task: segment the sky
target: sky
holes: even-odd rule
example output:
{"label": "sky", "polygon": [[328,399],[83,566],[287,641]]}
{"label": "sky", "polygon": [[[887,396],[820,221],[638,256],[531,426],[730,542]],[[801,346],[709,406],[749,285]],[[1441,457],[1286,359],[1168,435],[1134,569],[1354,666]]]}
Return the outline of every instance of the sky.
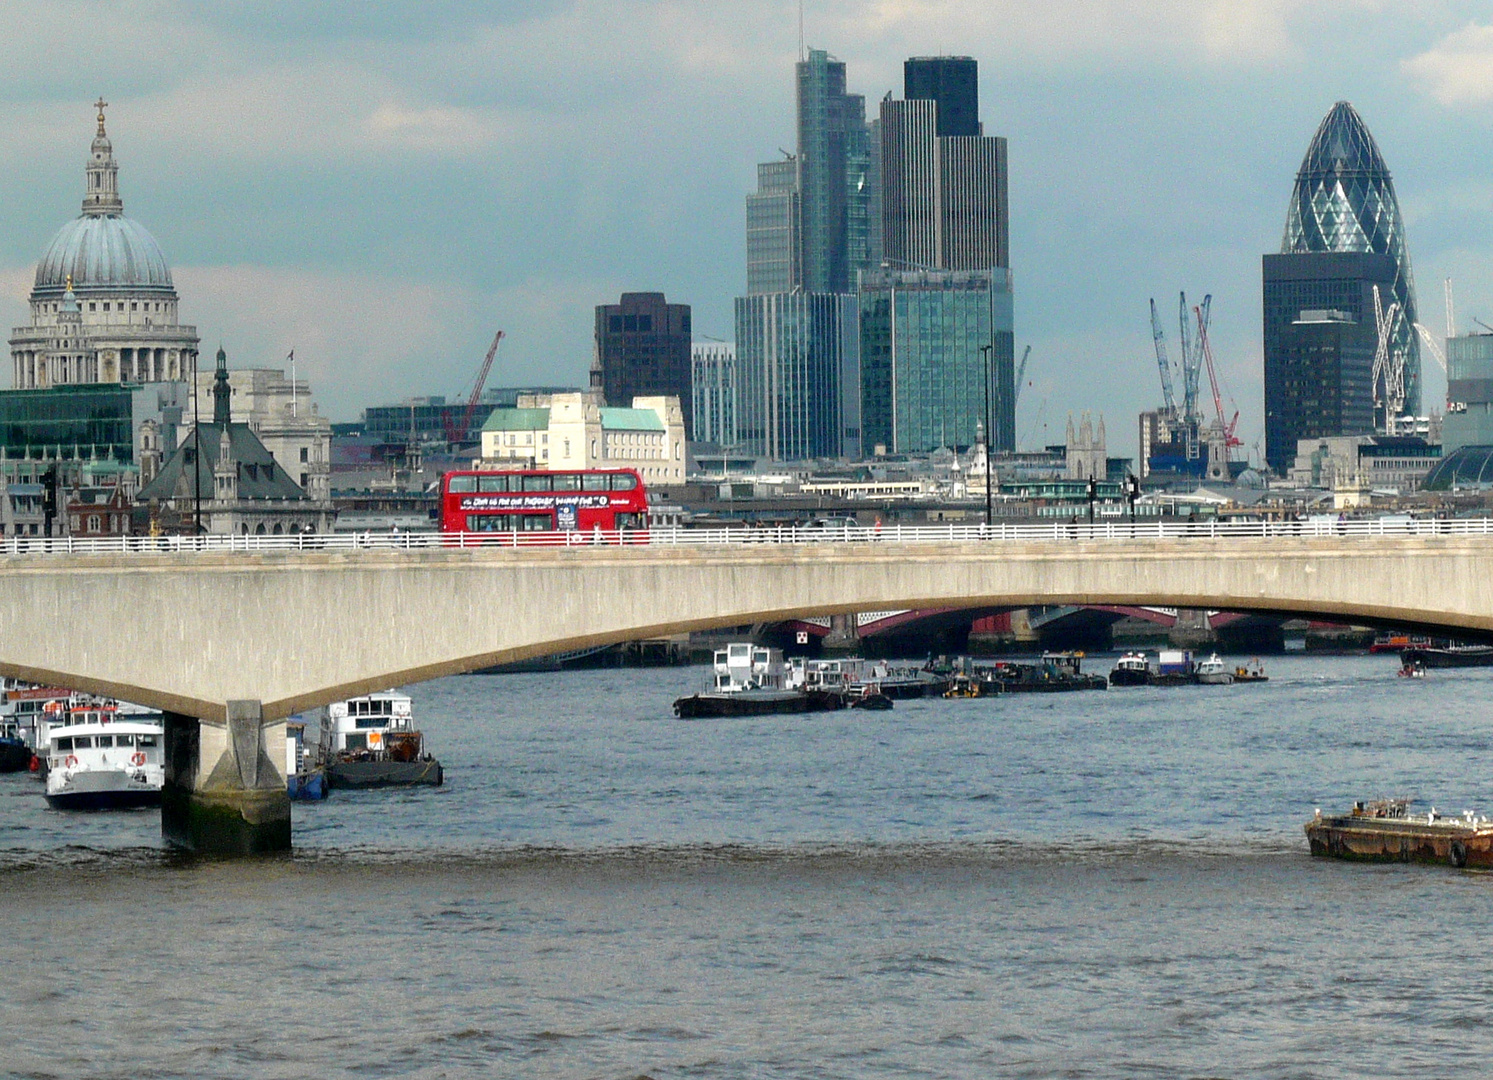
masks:
{"label": "sky", "polygon": [[[506,330],[491,384],[584,384],[592,356],[593,309],[626,291],[657,290],[693,306],[696,334],[733,338],[733,298],[745,288],[744,196],[755,184],[755,165],[793,146],[793,69],[799,46],[796,0],[566,0],[330,2],[0,0],[0,319],[22,324],[37,258],[53,233],[79,210],[95,97],[105,96],[126,211],[159,239],[205,354],[223,344],[233,366],[280,366],[291,347],[321,409],[338,421],[413,395],[466,393],[496,329]],[[1351,100],[1375,137],[1396,181],[1424,324],[1444,331],[1443,279],[1453,279],[1458,330],[1493,321],[1493,4],[1439,0],[804,0],[804,40],[847,63],[849,87],[873,103],[900,85],[904,57],[957,52],[978,59],[984,130],[1008,137],[1017,352],[1032,349],[1016,425],[1022,447],[1061,441],[1068,413],[1103,413],[1113,452],[1134,453],[1136,413],[1160,402],[1147,299],[1163,306],[1174,353],[1177,292],[1212,296],[1214,350],[1229,412],[1252,453],[1262,434],[1260,255],[1279,250],[1293,177],[1318,123],[1337,99]],[[1444,401],[1444,375],[1426,359],[1426,402]]]}

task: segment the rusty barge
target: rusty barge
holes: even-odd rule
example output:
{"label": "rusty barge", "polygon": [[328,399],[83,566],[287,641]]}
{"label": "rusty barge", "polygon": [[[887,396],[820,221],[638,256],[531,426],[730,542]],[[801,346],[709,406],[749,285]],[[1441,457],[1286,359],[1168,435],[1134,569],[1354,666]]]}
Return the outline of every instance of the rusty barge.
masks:
{"label": "rusty barge", "polygon": [[1418,862],[1442,864],[1458,868],[1493,869],[1493,820],[1468,810],[1457,816],[1441,814],[1433,808],[1425,815],[1408,814],[1409,799],[1393,799],[1356,803],[1348,815],[1324,815],[1320,811],[1304,826],[1312,856],[1381,862]]}

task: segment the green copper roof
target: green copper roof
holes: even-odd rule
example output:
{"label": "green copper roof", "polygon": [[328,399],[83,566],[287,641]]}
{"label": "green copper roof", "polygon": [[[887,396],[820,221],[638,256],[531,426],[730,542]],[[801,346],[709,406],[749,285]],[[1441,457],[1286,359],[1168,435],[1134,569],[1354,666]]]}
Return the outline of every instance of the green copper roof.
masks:
{"label": "green copper roof", "polygon": [[548,429],[550,409],[546,408],[516,408],[503,407],[494,410],[482,427],[482,431],[532,431]]}
{"label": "green copper roof", "polygon": [[603,430],[664,432],[665,428],[655,411],[649,409],[643,409],[612,407],[602,407],[600,411]]}

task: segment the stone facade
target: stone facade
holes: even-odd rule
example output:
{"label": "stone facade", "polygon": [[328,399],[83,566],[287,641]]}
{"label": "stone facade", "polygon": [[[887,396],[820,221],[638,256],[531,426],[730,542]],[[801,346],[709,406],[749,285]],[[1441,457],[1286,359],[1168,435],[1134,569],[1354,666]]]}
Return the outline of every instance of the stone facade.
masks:
{"label": "stone facade", "polygon": [[124,215],[112,145],[106,133],[102,105],[86,171],[87,185],[81,216],[68,223],[53,237],[39,262],[30,298],[31,324],[13,329],[11,341],[14,389],[30,389],[81,383],[162,382],[188,379],[195,370],[199,341],[194,327],[178,323],[178,299],[165,258],[150,232]]}
{"label": "stone facade", "polygon": [[521,395],[515,408],[494,410],[483,428],[481,468],[537,468],[541,469],[634,468],[648,485],[685,483],[685,426],[679,397],[634,397],[631,409],[602,406],[599,393],[566,393],[547,395]]}
{"label": "stone facade", "polygon": [[[252,368],[228,371],[230,422],[246,424],[279,464],[313,501],[330,500],[330,460],[331,426],[311,399],[308,382],[301,380],[291,380],[281,368]],[[212,401],[216,373],[202,372],[197,377],[199,401]]]}

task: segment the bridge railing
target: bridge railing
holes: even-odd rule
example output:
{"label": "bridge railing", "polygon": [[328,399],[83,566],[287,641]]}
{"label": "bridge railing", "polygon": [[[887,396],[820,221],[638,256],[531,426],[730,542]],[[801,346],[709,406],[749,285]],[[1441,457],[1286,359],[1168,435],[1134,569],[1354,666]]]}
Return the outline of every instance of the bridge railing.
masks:
{"label": "bridge railing", "polygon": [[598,548],[647,545],[692,546],[898,543],[1043,542],[1060,544],[1135,540],[1270,539],[1324,537],[1355,538],[1493,535],[1493,518],[1425,519],[1383,518],[1281,522],[1253,521],[1150,521],[1058,522],[1047,524],[962,524],[808,527],[783,526],[671,527],[644,530],[492,533],[446,533],[379,532],[267,535],[138,536],[100,538],[11,536],[0,538],[0,556],[293,552],[297,551],[452,550],[506,548]]}

